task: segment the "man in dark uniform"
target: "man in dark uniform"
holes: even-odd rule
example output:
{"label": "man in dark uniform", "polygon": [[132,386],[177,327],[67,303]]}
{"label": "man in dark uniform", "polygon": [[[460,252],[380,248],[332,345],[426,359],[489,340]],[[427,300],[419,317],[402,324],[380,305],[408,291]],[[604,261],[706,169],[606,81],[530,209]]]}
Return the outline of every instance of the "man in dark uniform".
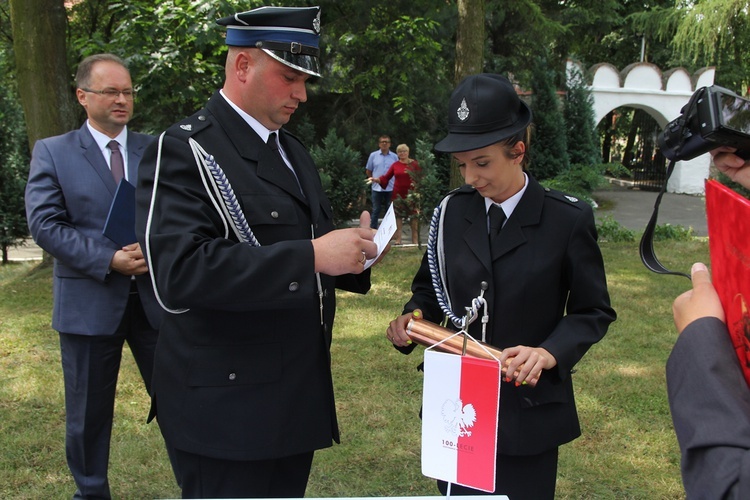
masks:
{"label": "man in dark uniform", "polygon": [[306,98],[306,81],[319,76],[318,45],[320,29],[320,7],[300,8],[263,7],[219,20],[227,29],[226,79],[223,88],[210,99],[205,109],[169,128],[146,153],[139,176],[137,207],[137,231],[152,272],[157,299],[168,312],[157,349],[153,385],[153,407],[167,442],[176,448],[184,497],[304,497],[314,451],[339,440],[330,367],[331,330],[335,309],[335,287],[365,294],[371,285],[364,261],[377,255],[368,213],[362,213],[359,228],[334,230],[331,206],[322,188],[314,162],[299,140],[281,128]]}

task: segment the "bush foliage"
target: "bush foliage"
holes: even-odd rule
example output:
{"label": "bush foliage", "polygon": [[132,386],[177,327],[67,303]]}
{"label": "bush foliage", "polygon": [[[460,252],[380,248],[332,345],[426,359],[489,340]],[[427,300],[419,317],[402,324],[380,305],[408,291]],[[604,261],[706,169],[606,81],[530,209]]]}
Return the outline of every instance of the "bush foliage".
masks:
{"label": "bush foliage", "polygon": [[366,188],[360,166],[362,164],[360,154],[345,144],[343,139],[339,138],[334,130],[330,130],[324,139],[322,146],[312,146],[310,153],[318,168],[323,186],[332,205],[334,222],[338,226],[344,226],[351,218],[358,218],[363,207],[359,204]]}

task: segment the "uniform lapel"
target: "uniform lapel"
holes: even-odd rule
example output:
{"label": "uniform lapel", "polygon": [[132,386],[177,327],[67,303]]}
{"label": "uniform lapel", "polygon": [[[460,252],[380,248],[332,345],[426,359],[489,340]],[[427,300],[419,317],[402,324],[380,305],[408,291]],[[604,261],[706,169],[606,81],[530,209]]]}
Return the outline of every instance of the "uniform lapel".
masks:
{"label": "uniform lapel", "polygon": [[217,93],[208,101],[207,108],[218,118],[217,122],[222,126],[225,133],[242,157],[257,164],[257,175],[264,180],[279,187],[294,197],[305,203],[294,175],[276,152],[272,151],[268,146],[242,118],[238,113],[234,111],[222,96]]}
{"label": "uniform lapel", "polygon": [[491,262],[500,258],[517,247],[526,243],[527,239],[523,227],[539,224],[544,198],[544,190],[529,174],[529,184],[519,203],[497,237],[500,239],[495,257],[491,257],[490,252],[487,224],[487,215],[483,197],[476,193],[469,209],[464,215],[468,226],[464,234],[464,239],[467,245],[488,270],[491,270]]}
{"label": "uniform lapel", "polygon": [[468,225],[463,237],[467,245],[487,270],[491,271],[491,260],[487,224],[487,216],[483,197],[475,192],[469,209],[465,213],[465,219]]}
{"label": "uniform lapel", "polygon": [[544,201],[544,190],[535,180],[531,175],[528,175],[529,181],[528,185],[521,199],[503,228],[499,235],[500,240],[497,253],[493,258],[496,260],[527,241],[523,228],[529,226],[538,224],[541,219],[541,213]]}
{"label": "uniform lapel", "polygon": [[[300,187],[294,174],[284,162],[280,155],[263,143],[260,147],[260,154],[258,160],[258,168],[257,173],[259,177],[282,188],[301,202],[307,203],[304,197],[300,191]],[[285,153],[288,153],[285,147]]]}
{"label": "uniform lapel", "polygon": [[283,148],[295,170],[296,175],[305,197],[304,200],[309,206],[311,211],[312,220],[317,221],[320,210],[320,202],[318,192],[318,174],[315,165],[309,161],[308,155],[303,153],[299,144],[293,139],[287,140],[287,134],[283,130],[280,138]]}

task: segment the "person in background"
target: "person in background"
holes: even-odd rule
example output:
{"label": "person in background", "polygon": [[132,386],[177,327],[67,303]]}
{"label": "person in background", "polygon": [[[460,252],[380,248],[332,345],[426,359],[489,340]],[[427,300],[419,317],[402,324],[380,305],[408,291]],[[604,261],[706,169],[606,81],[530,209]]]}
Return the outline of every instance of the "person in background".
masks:
{"label": "person in background", "polygon": [[127,340],[148,392],[151,388],[154,354],[162,312],[155,299],[142,249],[136,240],[122,247],[101,234],[120,180],[135,182],[142,155],[154,137],[130,131],[127,125],[133,114],[135,92],[128,69],[120,58],[111,54],[97,54],[80,61],[76,76],[76,97],[88,116],[81,129],[37,141],[33,149],[25,199],[29,228],[34,241],[54,258],[52,327],[59,332],[65,393],[66,433],[66,458],[77,487],[74,498],[109,498],[108,465],[116,388],[123,346]]}
{"label": "person in background", "polygon": [[[674,320],[679,336],[667,361],[666,372],[669,403],[675,430],[682,456],[681,463],[682,480],[688,498],[750,498],[750,391],[744,377],[725,323],[725,314],[717,293],[710,280],[710,275],[705,263],[694,263],[691,272],[693,288],[677,297],[673,304]],[[716,167],[734,181],[750,189],[750,166],[730,148],[720,148],[712,152]]]}
{"label": "person in background", "polygon": [[409,205],[407,200],[408,194],[414,187],[412,173],[418,172],[420,168],[416,160],[409,158],[409,147],[405,144],[399,144],[396,150],[399,160],[393,163],[385,174],[379,177],[369,177],[368,181],[379,184],[383,188],[394,180],[391,201],[394,205],[397,227],[395,245],[402,245],[402,233],[403,219],[409,219],[410,221],[412,243],[416,245],[419,241],[418,219],[415,212]]}
{"label": "person in background", "polygon": [[339,437],[331,369],[330,349],[335,311],[335,287],[364,294],[370,287],[370,272],[365,261],[378,255],[367,211],[360,216],[360,227],[335,230],[331,205],[322,186],[315,163],[303,144],[283,128],[299,106],[307,100],[307,81],[320,77],[319,40],[321,27],[320,8],[262,7],[217,20],[226,28],[227,51],[224,86],[209,99],[205,108],[169,128],[145,154],[137,189],[136,228],[153,275],[156,294],[166,311],[156,355],[152,403],[166,441],[174,447],[182,480],[182,495],[187,498],[273,497],[304,498],[315,450],[330,447]]}
{"label": "person in background", "polygon": [[[382,134],[379,138],[379,149],[369,155],[365,169],[367,178],[379,177],[385,174],[393,163],[398,160],[398,156],[390,150],[391,140],[389,136]],[[384,187],[377,183],[371,183],[372,201],[372,214],[370,228],[377,229],[379,225],[379,218],[385,214],[391,201],[394,184],[394,180],[390,180]]]}
{"label": "person in background", "polygon": [[[468,326],[468,334],[503,350],[500,359],[504,372],[499,417],[495,494],[507,495],[512,499],[554,499],[559,446],[578,437],[581,433],[574,397],[572,376],[575,365],[593,344],[601,339],[616,316],[611,306],[592,208],[585,202],[541,186],[528,171],[529,153],[527,132],[532,119],[530,108],[520,100],[508,78],[493,73],[468,76],[454,90],[449,100],[448,135],[434,146],[437,152],[452,153],[467,184],[449,194],[434,216],[441,221],[427,246],[441,249],[442,258],[431,264],[428,250],[412,282],[412,294],[401,315],[391,322],[385,335],[402,353],[412,352],[414,345],[404,329],[418,308],[426,320],[440,324],[447,315],[450,325],[461,324],[465,311],[477,297],[483,297],[489,311],[488,322],[475,321]],[[488,493],[452,484],[451,495],[475,495]],[[447,494],[447,484],[438,480],[440,493]]]}

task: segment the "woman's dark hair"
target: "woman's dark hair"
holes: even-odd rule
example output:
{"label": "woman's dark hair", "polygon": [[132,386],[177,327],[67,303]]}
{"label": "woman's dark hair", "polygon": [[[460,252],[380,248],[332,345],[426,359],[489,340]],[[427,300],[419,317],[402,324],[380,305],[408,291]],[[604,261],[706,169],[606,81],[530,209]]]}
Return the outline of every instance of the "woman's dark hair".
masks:
{"label": "woman's dark hair", "polygon": [[[531,127],[528,127],[498,143],[506,147],[505,153],[509,158],[514,159],[522,154],[523,158],[521,162],[521,166],[525,170],[530,162],[529,157],[529,151],[531,131]],[[511,148],[520,141],[526,145],[526,151],[520,154],[511,152]]]}

